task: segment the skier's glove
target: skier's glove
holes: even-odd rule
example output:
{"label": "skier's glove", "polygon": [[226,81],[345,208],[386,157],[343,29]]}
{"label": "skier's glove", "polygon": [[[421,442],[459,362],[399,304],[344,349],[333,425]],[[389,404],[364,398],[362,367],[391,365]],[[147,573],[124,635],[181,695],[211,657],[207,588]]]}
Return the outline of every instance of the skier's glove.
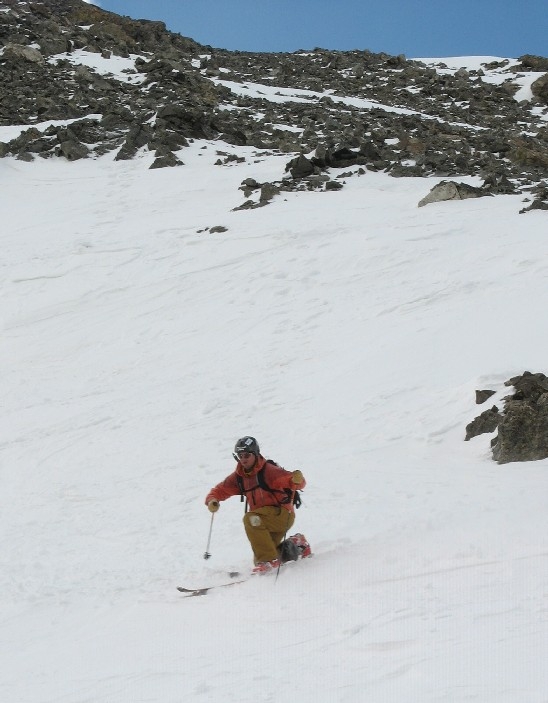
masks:
{"label": "skier's glove", "polygon": [[303,483],[304,478],[302,472],[299,470],[297,470],[292,472],[292,483],[296,485],[301,485],[299,484]]}
{"label": "skier's glove", "polygon": [[217,512],[220,506],[218,501],[214,499],[208,502],[207,506],[210,512],[214,513]]}

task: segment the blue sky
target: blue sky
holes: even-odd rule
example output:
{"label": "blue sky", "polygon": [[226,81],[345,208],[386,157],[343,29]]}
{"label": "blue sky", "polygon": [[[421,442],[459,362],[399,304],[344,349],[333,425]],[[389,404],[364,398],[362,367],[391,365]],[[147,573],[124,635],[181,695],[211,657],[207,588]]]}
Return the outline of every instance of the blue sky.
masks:
{"label": "blue sky", "polygon": [[490,55],[516,58],[526,53],[548,56],[548,0],[228,0],[97,0],[96,4],[107,10],[137,18],[163,20],[169,29],[214,47],[246,51],[293,51],[318,47],[341,50],[362,49],[393,54],[404,54],[408,57],[436,57],[462,55]]}

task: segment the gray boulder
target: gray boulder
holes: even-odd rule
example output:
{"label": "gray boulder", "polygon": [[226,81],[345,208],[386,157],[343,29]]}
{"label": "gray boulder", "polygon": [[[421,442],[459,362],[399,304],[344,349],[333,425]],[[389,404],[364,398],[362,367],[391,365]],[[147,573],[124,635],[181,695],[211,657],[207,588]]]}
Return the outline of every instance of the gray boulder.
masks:
{"label": "gray boulder", "polygon": [[46,61],[38,49],[29,46],[25,46],[11,43],[8,43],[4,49],[4,56],[6,59],[11,58],[16,60],[23,59],[24,61],[36,64],[42,64]]}
{"label": "gray boulder", "polygon": [[429,194],[419,201],[418,206],[421,207],[429,204],[443,201],[460,200],[470,198],[476,198],[485,196],[491,194],[481,189],[463,183],[459,183],[452,181],[442,181],[432,188]]}
{"label": "gray boulder", "polygon": [[70,161],[74,161],[88,157],[89,150],[86,145],[85,145],[80,142],[70,139],[72,140],[62,141],[59,145],[59,155],[64,157]]}
{"label": "gray boulder", "polygon": [[261,187],[260,198],[260,202],[267,203],[271,201],[274,196],[280,194],[280,187],[274,184],[270,183],[264,183]]}

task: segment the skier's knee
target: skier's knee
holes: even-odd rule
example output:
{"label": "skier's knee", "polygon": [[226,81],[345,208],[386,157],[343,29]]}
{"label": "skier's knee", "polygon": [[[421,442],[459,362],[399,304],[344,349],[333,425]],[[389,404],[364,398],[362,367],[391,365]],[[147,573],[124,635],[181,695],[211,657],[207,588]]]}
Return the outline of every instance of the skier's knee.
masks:
{"label": "skier's knee", "polygon": [[260,527],[262,525],[260,516],[251,512],[247,512],[244,517],[243,520],[245,526],[254,527]]}

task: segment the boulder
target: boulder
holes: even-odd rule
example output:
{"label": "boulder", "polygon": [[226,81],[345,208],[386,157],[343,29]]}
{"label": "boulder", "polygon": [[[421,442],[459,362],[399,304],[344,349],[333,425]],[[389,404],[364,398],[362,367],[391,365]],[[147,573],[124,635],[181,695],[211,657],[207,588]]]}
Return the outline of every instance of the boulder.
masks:
{"label": "boulder", "polygon": [[536,55],[532,55],[527,54],[518,58],[521,63],[523,68],[530,71],[548,71],[548,58]]}
{"label": "boulder", "polygon": [[45,64],[45,59],[39,50],[33,47],[9,43],[5,46],[3,54],[4,58],[16,61],[21,59],[27,62],[37,64]]}
{"label": "boulder", "polygon": [[116,161],[123,160],[128,160],[134,157],[138,150],[152,140],[153,136],[152,127],[148,124],[134,124],[127,134],[124,143],[115,158]]}
{"label": "boulder", "polygon": [[504,409],[500,414],[496,406],[476,417],[466,428],[466,440],[485,432],[493,432],[496,428],[497,434],[491,443],[493,459],[499,463],[522,462],[548,458],[548,377],[542,373],[525,372],[508,380],[505,385],[514,387],[515,392],[504,399]]}
{"label": "boulder", "polygon": [[305,178],[317,172],[314,164],[307,158],[303,155],[300,155],[288,163],[285,169],[286,173],[288,170],[294,179]]}
{"label": "boulder", "polygon": [[475,392],[476,400],[476,404],[482,404],[488,400],[491,396],[495,394],[495,391],[486,389],[482,390],[476,390]]}
{"label": "boulder", "polygon": [[531,85],[531,90],[535,98],[541,102],[548,105],[548,73],[535,80]]}
{"label": "boulder", "polygon": [[476,198],[485,196],[490,194],[481,189],[463,183],[459,183],[452,181],[442,181],[432,188],[429,194],[419,201],[418,206],[421,207],[429,204],[443,201],[460,200],[470,198]]}
{"label": "boulder", "polygon": [[87,146],[78,141],[70,139],[72,140],[63,141],[59,145],[59,151],[58,155],[65,157],[68,161],[75,161],[87,157],[89,152]]}
{"label": "boulder", "polygon": [[270,183],[265,183],[261,186],[260,195],[260,202],[264,203],[268,203],[276,195],[280,194],[280,187],[274,184]]}
{"label": "boulder", "polygon": [[206,114],[196,105],[190,106],[174,104],[169,104],[160,108],[157,113],[157,124],[174,131],[186,137],[211,139],[216,136],[216,132]]}
{"label": "boulder", "polygon": [[493,458],[499,463],[520,462],[544,459],[548,457],[548,393],[544,393],[536,403],[530,400],[512,401],[505,410],[504,416],[498,427],[498,435],[493,444]]}
{"label": "boulder", "polygon": [[183,163],[176,155],[171,152],[168,152],[156,158],[149,168],[154,169],[179,166],[183,165]]}
{"label": "boulder", "polygon": [[481,434],[494,432],[498,426],[501,420],[501,416],[497,407],[498,406],[493,406],[492,408],[483,412],[470,423],[466,427],[465,441],[468,441],[472,438]]}

